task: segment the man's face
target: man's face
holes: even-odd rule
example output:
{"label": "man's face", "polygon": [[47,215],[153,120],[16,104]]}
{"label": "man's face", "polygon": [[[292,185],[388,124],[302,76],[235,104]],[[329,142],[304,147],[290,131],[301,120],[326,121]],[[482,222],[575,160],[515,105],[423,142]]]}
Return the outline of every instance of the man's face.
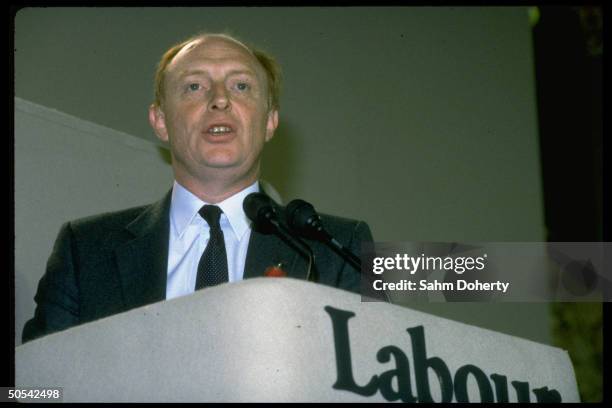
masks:
{"label": "man's face", "polygon": [[174,58],[166,69],[164,99],[161,107],[150,107],[149,117],[158,137],[163,141],[169,142],[173,160],[173,166],[176,180],[185,184],[219,179],[228,180],[235,184],[255,181],[259,174],[260,156],[265,142],[271,139],[278,123],[278,112],[268,109],[267,81],[265,72],[254,56],[240,44],[220,37],[208,37],[185,46]]}

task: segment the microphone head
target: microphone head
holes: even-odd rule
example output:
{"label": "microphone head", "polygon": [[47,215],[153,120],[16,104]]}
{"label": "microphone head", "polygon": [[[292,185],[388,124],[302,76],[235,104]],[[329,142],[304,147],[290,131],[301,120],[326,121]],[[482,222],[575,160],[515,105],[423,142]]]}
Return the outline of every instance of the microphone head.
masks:
{"label": "microphone head", "polygon": [[243,208],[247,216],[254,224],[256,229],[260,230],[260,232],[269,233],[273,231],[274,227],[272,224],[272,220],[276,220],[277,216],[273,202],[270,197],[263,193],[251,193],[243,200]]}
{"label": "microphone head", "polygon": [[312,205],[304,200],[296,199],[287,204],[286,211],[287,223],[296,232],[308,238],[319,240],[325,240],[328,235],[321,224],[320,217]]}

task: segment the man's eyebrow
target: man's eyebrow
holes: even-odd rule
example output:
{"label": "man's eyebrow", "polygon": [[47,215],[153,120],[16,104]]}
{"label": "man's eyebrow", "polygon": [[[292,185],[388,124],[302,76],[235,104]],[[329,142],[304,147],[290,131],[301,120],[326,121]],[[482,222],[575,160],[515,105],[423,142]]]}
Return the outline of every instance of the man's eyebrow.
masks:
{"label": "man's eyebrow", "polygon": [[249,69],[237,69],[229,71],[228,75],[236,75],[245,74],[254,76],[258,75],[253,70]]}
{"label": "man's eyebrow", "polygon": [[[195,75],[210,75],[207,71],[200,69],[190,69],[179,72],[178,79],[182,78]],[[257,75],[253,70],[249,69],[244,69],[234,69],[229,71],[227,75],[229,76],[234,75],[238,75],[245,74],[257,77]]]}
{"label": "man's eyebrow", "polygon": [[197,69],[190,69],[188,70],[184,70],[179,73],[178,78],[181,78],[193,75],[203,75],[207,74],[207,72],[203,70]]}

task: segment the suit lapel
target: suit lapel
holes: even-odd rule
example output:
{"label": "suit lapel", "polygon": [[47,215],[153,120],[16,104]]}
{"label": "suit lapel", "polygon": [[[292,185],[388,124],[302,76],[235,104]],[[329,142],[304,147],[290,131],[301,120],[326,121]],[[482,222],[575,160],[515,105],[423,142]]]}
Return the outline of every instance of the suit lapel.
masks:
{"label": "suit lapel", "polygon": [[171,196],[171,189],[163,199],[147,208],[143,213],[125,228],[136,237],[116,249],[116,255],[125,302],[128,309],[163,300],[165,299],[167,275],[167,268],[169,237],[169,215]]}

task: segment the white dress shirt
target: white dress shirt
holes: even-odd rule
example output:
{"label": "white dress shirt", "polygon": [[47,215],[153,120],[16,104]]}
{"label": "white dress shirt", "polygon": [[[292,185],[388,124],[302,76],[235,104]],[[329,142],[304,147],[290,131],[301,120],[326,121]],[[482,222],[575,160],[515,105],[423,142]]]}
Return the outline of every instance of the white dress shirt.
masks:
{"label": "white dress shirt", "polygon": [[[170,223],[169,252],[167,274],[166,300],[193,293],[195,288],[198,263],[208,243],[210,235],[210,229],[207,223],[198,213],[202,206],[207,204],[175,181],[172,193],[170,211]],[[229,282],[234,282],[243,279],[244,269],[249,240],[251,231],[250,222],[243,209],[243,200],[248,194],[259,191],[259,184],[256,182],[245,189],[221,202],[214,204],[222,209],[220,225],[223,232],[227,256]]]}

